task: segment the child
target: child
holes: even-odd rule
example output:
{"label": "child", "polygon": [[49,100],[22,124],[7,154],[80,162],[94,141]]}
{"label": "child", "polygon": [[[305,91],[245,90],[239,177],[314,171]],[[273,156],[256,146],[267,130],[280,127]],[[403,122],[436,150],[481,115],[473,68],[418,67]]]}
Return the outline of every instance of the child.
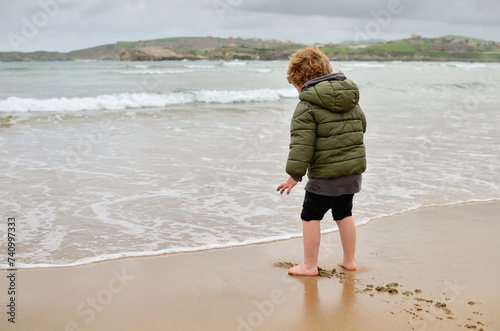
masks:
{"label": "child", "polygon": [[287,73],[287,80],[297,88],[300,101],[295,110],[291,123],[291,138],[290,149],[285,171],[291,176],[286,183],[281,184],[277,190],[282,194],[286,190],[288,194],[307,172],[309,179],[305,187],[306,191],[301,216],[303,223],[304,262],[290,269],[288,274],[314,276],[318,275],[317,263],[321,236],[319,222],[330,208],[339,229],[343,250],[343,260],[337,264],[348,270],[356,270],[355,252],[356,240],[356,231],[352,214],[352,202],[354,194],[360,191],[362,175],[366,168],[365,148],[362,137],[366,131],[366,117],[358,104],[359,98],[359,88],[341,73],[332,74],[332,69],[328,57],[317,48],[305,48],[292,55]]}

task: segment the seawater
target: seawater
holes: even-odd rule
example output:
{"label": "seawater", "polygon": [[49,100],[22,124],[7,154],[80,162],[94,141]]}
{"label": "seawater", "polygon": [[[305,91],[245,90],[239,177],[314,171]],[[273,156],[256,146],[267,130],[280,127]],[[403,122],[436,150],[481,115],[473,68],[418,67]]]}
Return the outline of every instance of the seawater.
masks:
{"label": "seawater", "polygon": [[[300,214],[304,183],[300,183],[289,196],[281,196],[274,189],[287,178],[284,168],[288,150],[290,120],[297,101],[297,93],[286,81],[287,62],[100,62],[0,63],[0,151],[1,177],[0,207],[4,218],[15,217],[17,221],[17,267],[23,268],[77,265],[129,256],[145,256],[244,245],[301,236]],[[342,71],[357,83],[361,92],[360,104],[368,119],[366,141],[368,169],[364,175],[362,192],[355,196],[354,214],[357,225],[382,217],[429,206],[452,205],[467,202],[500,199],[500,115],[500,63],[339,62],[332,64],[335,71]],[[322,223],[323,232],[336,231],[335,225],[328,214]],[[6,230],[0,236],[6,244]]]}

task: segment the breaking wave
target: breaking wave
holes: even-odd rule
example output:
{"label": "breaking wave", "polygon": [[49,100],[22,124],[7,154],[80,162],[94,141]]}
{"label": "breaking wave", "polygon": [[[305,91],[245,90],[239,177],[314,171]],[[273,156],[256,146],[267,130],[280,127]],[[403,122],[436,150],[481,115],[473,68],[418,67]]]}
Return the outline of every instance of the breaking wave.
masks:
{"label": "breaking wave", "polygon": [[110,110],[133,109],[163,107],[171,105],[198,103],[219,103],[224,104],[231,103],[254,102],[277,101],[282,98],[288,98],[297,97],[297,92],[292,89],[260,89],[256,90],[245,90],[241,91],[231,90],[202,90],[171,92],[162,94],[146,93],[126,93],[101,95],[93,97],[59,98],[53,98],[43,99],[10,97],[0,101],[0,111],[9,112],[30,112],[59,111],[63,112],[72,111],[95,110]]}

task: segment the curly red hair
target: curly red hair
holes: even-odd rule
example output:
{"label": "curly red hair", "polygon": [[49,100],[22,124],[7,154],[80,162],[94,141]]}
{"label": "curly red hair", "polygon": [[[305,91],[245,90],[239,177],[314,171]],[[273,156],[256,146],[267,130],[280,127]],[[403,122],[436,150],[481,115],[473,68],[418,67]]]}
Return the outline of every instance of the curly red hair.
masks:
{"label": "curly red hair", "polygon": [[318,48],[314,48],[306,48],[296,51],[290,58],[290,63],[287,72],[287,79],[289,83],[300,86],[312,79],[333,73],[329,58]]}

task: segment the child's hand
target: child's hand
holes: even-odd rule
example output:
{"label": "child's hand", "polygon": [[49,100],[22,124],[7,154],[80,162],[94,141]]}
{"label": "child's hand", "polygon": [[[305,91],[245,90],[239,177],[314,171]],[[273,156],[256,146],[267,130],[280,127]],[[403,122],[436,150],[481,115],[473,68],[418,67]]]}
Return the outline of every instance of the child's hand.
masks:
{"label": "child's hand", "polygon": [[286,189],[287,191],[287,195],[290,194],[290,193],[292,189],[298,182],[299,181],[296,181],[291,177],[290,176],[286,183],[281,184],[277,189],[277,191],[280,191],[280,194],[283,194]]}

